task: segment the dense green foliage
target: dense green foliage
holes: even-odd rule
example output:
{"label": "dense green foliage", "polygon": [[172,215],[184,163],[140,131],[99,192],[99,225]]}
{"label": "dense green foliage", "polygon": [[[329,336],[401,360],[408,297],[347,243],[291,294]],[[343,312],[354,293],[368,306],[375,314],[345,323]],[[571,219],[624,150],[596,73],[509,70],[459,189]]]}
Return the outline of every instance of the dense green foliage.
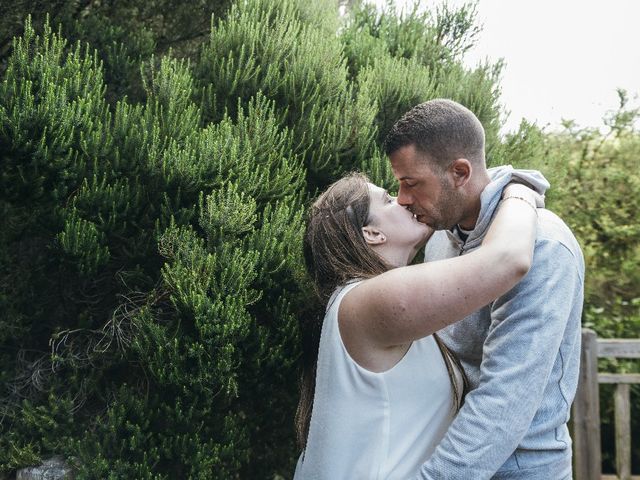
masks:
{"label": "dense green foliage", "polygon": [[[297,454],[293,441],[293,417],[297,401],[298,315],[304,315],[310,294],[302,269],[300,246],[304,206],[309,197],[347,170],[367,169],[377,181],[393,183],[379,143],[395,118],[415,103],[444,94],[471,105],[484,121],[495,146],[499,123],[494,68],[466,71],[460,64],[461,45],[450,42],[453,31],[470,28],[468,11],[413,16],[403,22],[392,12],[379,18],[371,8],[357,9],[354,21],[342,27],[334,2],[252,0],[231,5],[213,19],[211,31],[195,48],[169,51],[160,40],[172,29],[146,18],[147,7],[110,9],[93,3],[62,2],[53,18],[67,23],[54,30],[44,21],[28,21],[4,62],[0,94],[0,205],[3,222],[0,232],[0,332],[3,394],[1,407],[0,470],[7,472],[54,453],[64,455],[77,469],[77,478],[267,478],[290,475]],[[157,18],[182,18],[169,10],[170,2],[155,2]],[[366,42],[375,42],[379,51],[373,59],[367,57]]]}
{"label": "dense green foliage", "polygon": [[[565,161],[567,168],[558,197],[552,204],[555,209],[562,212],[582,244],[588,271],[585,283],[585,307],[582,324],[595,330],[600,337],[629,338],[640,338],[640,224],[638,220],[638,208],[640,204],[640,175],[637,168],[640,149],[640,109],[630,107],[627,95],[620,91],[620,109],[604,119],[605,133],[589,129],[580,129],[568,124],[564,133],[548,137],[550,151]],[[615,460],[611,447],[614,442],[613,385],[601,387],[601,394],[603,457],[605,461],[605,470],[614,471]],[[632,413],[632,457],[635,473],[640,467],[640,412],[636,407]],[[640,372],[638,361],[603,360],[600,367],[603,371]],[[635,384],[632,388],[632,405],[637,405],[640,398],[640,386]]]}
{"label": "dense green foliage", "polygon": [[548,204],[569,222],[584,247],[588,268],[585,322],[604,336],[636,336],[640,320],[639,232],[633,209],[640,201],[640,180],[633,166],[640,141],[629,109],[612,116],[610,135],[572,128],[553,136],[525,123],[517,134],[500,139],[499,64],[466,69],[460,59],[477,37],[473,7],[411,14],[401,19],[392,9],[381,15],[370,6],[355,6],[348,19],[340,19],[336,2],[293,0],[103,2],[60,0],[45,21],[48,2],[32,3],[33,22],[18,4],[2,20],[5,32],[21,33],[9,49],[8,39],[0,39],[0,380],[0,476],[52,454],[62,454],[76,467],[76,478],[289,478],[298,453],[294,444],[293,419],[297,400],[298,318],[306,314],[311,297],[300,254],[304,205],[318,190],[351,169],[363,169],[377,182],[394,189],[393,177],[379,147],[392,123],[411,106],[434,97],[449,97],[471,107],[486,127],[489,161],[541,169],[553,182]]}

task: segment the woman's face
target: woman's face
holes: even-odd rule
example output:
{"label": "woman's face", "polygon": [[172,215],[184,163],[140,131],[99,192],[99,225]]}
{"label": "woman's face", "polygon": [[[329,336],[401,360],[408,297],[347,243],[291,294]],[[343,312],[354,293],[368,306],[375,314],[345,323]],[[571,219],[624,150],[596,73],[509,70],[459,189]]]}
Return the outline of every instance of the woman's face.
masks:
{"label": "woman's face", "polygon": [[397,249],[401,252],[406,251],[408,256],[407,262],[413,258],[419,249],[423,247],[433,232],[431,228],[424,224],[417,221],[413,214],[406,208],[398,204],[395,197],[390,196],[384,188],[368,183],[370,200],[369,211],[369,225],[375,227],[381,231],[386,240],[387,248]]}

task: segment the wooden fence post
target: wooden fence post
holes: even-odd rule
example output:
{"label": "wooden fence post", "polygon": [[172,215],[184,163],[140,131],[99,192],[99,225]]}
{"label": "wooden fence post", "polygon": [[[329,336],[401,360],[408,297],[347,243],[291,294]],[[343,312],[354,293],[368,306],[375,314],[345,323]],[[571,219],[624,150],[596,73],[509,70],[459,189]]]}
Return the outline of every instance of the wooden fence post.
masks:
{"label": "wooden fence post", "polygon": [[630,418],[630,384],[618,384],[614,395],[615,413],[615,438],[616,460],[616,469],[619,480],[631,480],[631,441]]}
{"label": "wooden fence post", "polygon": [[580,374],[577,392],[573,406],[573,421],[575,478],[582,480],[600,480],[601,474],[601,459],[600,416],[599,402],[597,334],[589,329],[582,329],[582,344]]}

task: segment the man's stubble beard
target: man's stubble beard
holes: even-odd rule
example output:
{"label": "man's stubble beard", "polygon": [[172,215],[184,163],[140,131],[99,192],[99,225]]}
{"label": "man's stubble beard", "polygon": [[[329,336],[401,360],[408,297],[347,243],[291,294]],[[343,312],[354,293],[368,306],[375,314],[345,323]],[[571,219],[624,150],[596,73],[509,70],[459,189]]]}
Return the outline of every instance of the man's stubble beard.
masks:
{"label": "man's stubble beard", "polygon": [[438,217],[433,219],[430,227],[436,230],[450,230],[462,220],[465,205],[463,195],[450,187],[443,180],[440,196],[435,207]]}

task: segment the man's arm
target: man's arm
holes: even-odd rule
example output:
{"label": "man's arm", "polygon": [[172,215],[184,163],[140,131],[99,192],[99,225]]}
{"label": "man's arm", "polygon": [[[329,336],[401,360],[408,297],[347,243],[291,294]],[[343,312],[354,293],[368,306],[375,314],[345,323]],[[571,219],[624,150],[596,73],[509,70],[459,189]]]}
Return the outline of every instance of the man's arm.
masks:
{"label": "man's arm", "polygon": [[533,265],[527,276],[512,290],[494,302],[492,309],[492,321],[484,347],[478,387],[467,395],[465,403],[432,456],[421,468],[417,479],[479,479],[490,478],[515,450],[526,433],[541,403],[563,336],[572,308],[576,289],[581,289],[583,281],[579,262],[565,246],[554,240],[540,240],[536,246]]}

